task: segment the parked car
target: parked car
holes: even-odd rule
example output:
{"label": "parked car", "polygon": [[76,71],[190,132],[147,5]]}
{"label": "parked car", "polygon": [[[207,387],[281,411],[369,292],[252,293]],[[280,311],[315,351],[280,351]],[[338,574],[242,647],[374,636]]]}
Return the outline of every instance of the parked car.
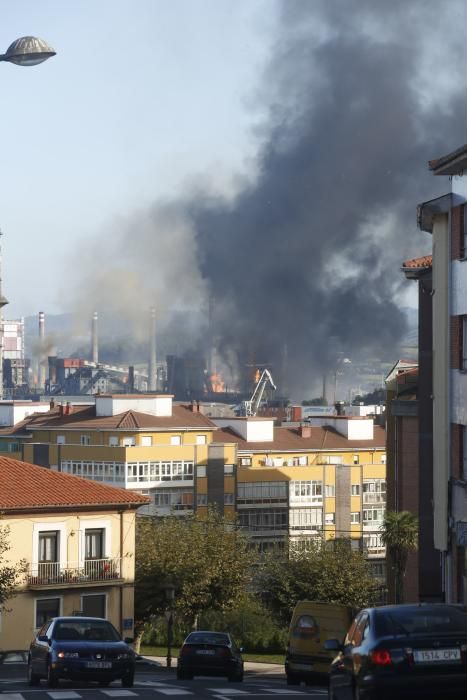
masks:
{"label": "parked car", "polygon": [[189,680],[196,675],[207,675],[226,676],[229,681],[243,681],[244,666],[241,651],[236,645],[230,634],[224,632],[198,631],[189,634],[185,640],[180,650],[177,663],[177,678]]}
{"label": "parked car", "polygon": [[467,685],[467,606],[443,604],[420,604],[416,605],[395,605],[364,609],[356,616],[344,640],[327,640],[325,648],[338,653],[330,666],[329,683],[329,699],[334,700],[349,698],[370,700],[381,699],[387,694],[392,698],[406,694],[412,697],[419,692],[426,698],[431,692],[437,698],[444,698],[453,692],[464,698]]}
{"label": "parked car", "polygon": [[28,657],[28,679],[30,685],[38,685],[41,678],[46,678],[50,687],[55,687],[61,678],[85,681],[89,680],[98,681],[101,686],[106,686],[114,680],[120,679],[124,688],[133,686],[136,655],[129,645],[133,640],[129,638],[123,640],[112,624],[106,619],[74,616],[76,617],[56,617],[47,622],[40,630],[30,646]]}
{"label": "parked car", "polygon": [[333,657],[331,653],[324,648],[324,644],[327,639],[336,638],[342,640],[350,624],[355,610],[348,606],[344,605],[310,601],[299,601],[293,611],[288,634],[285,662],[285,671],[288,685],[298,685],[302,681],[309,683],[326,676]]}

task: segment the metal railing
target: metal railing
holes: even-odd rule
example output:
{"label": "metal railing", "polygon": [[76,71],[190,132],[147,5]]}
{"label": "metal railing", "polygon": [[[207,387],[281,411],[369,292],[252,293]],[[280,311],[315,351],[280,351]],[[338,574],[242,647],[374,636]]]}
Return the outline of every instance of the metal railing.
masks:
{"label": "metal railing", "polygon": [[69,563],[63,567],[60,562],[41,562],[30,565],[26,576],[28,585],[70,584],[114,580],[121,579],[121,558],[108,558],[104,559],[90,559],[80,563]]}

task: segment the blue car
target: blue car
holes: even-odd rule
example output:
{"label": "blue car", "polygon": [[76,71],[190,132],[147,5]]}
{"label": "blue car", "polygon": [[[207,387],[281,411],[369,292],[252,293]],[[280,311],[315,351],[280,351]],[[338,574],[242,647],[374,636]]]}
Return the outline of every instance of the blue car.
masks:
{"label": "blue car", "polygon": [[117,631],[109,621],[100,618],[76,617],[57,617],[50,620],[43,626],[31,644],[28,655],[28,677],[29,685],[38,685],[42,678],[47,679],[48,687],[55,687],[60,679],[70,679],[78,681],[96,681],[102,686],[107,686],[114,680],[120,679],[123,687],[132,687],[134,680],[136,654],[128,644],[132,642],[131,638],[122,639]]}

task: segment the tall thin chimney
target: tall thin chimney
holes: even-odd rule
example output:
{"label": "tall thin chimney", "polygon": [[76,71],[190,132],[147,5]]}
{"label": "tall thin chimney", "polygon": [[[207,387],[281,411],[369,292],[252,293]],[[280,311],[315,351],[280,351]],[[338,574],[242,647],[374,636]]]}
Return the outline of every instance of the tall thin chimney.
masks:
{"label": "tall thin chimney", "polygon": [[[1,245],[0,247],[0,400],[3,399],[3,335],[4,331],[3,320],[3,315],[2,311],[4,306],[8,304],[8,300],[3,296],[2,289],[2,280],[1,276],[2,270],[2,262]],[[0,229],[0,239],[2,234]]]}
{"label": "tall thin chimney", "polygon": [[150,350],[149,355],[148,378],[148,391],[157,391],[157,385],[156,340],[156,309],[153,307],[150,312],[151,317],[150,328]]}
{"label": "tall thin chimney", "polygon": [[98,364],[98,315],[97,311],[94,311],[92,319],[92,329],[91,333],[92,337],[91,342],[92,340],[92,361],[96,364]]}
{"label": "tall thin chimney", "polygon": [[46,375],[45,342],[45,315],[43,311],[39,311],[39,324],[38,328],[39,336],[39,347],[38,370],[38,382],[40,390],[44,390],[45,384]]}

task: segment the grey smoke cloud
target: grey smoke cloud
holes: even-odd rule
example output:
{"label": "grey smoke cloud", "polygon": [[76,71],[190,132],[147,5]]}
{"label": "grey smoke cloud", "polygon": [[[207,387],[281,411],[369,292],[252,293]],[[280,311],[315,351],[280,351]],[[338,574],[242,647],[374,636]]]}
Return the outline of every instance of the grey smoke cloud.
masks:
{"label": "grey smoke cloud", "polygon": [[[367,0],[288,0],[281,3],[277,42],[258,97],[264,106],[265,118],[257,130],[258,150],[253,172],[235,196],[223,197],[206,187],[118,222],[85,262],[87,273],[79,301],[88,325],[94,308],[114,309],[142,339],[147,331],[147,311],[155,303],[167,328],[175,309],[207,310],[209,297],[212,303],[213,336],[229,367],[250,362],[268,363],[280,374],[285,343],[288,360],[287,383],[290,388],[308,386],[335,363],[336,347],[350,357],[380,355],[396,360],[406,323],[397,298],[403,283],[399,265],[405,257],[426,253],[431,242],[415,229],[415,205],[441,191],[445,183],[435,182],[426,170],[426,161],[466,142],[466,79],[460,67],[466,65],[467,49],[461,36],[467,15],[467,7],[460,1],[415,0],[386,3]],[[187,341],[195,346],[209,343],[205,325]]]}

